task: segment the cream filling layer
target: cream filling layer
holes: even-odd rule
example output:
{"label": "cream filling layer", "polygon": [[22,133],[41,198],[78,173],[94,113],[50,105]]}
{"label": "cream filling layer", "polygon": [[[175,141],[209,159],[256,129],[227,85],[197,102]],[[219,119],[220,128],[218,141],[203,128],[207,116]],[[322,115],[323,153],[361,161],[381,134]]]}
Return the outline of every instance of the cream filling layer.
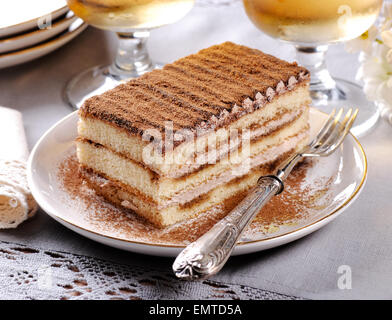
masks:
{"label": "cream filling layer", "polygon": [[273,146],[281,144],[286,139],[295,135],[304,130],[308,125],[308,114],[304,113],[290,125],[283,128],[271,135],[268,135],[250,143],[249,149],[241,148],[240,152],[233,154],[221,160],[215,164],[211,164],[198,171],[180,179],[176,179],[158,176],[150,170],[118,154],[103,146],[98,146],[83,140],[77,140],[77,155],[80,163],[84,166],[131,187],[151,198],[159,204],[171,198],[183,190],[190,190],[218,176],[226,171],[231,170],[233,166],[243,163],[248,159],[263,153]]}
{"label": "cream filling layer", "polygon": [[[179,160],[175,162],[168,162],[158,154],[145,165],[160,175],[175,178],[193,171],[204,164],[199,162],[197,166],[188,166],[189,160],[194,158],[195,154],[195,150],[200,151],[207,147],[209,141],[217,141],[217,146],[225,142],[231,130],[241,130],[244,128],[250,128],[255,125],[261,126],[278,115],[289,112],[295,112],[303,106],[308,106],[310,100],[307,86],[301,86],[296,89],[285,93],[259,109],[238,119],[225,128],[222,128],[197,137],[196,142],[191,144],[185,142],[176,147],[172,152],[165,152],[165,158],[172,158]],[[79,137],[87,139],[103,145],[139,163],[143,163],[143,150],[151,142],[143,141],[140,136],[134,136],[130,134],[125,130],[95,118],[88,117],[80,117],[78,124],[78,131]],[[218,155],[224,156],[224,152],[217,152]]]}
{"label": "cream filling layer", "polygon": [[[250,172],[253,168],[273,162],[283,154],[292,150],[298,150],[307,144],[308,130],[306,129],[299,134],[291,138],[286,139],[282,144],[273,147],[264,153],[251,158],[246,167],[242,164],[238,165],[218,176],[202,184],[191,189],[182,191],[176,194],[169,200],[155,206],[154,206],[158,211],[174,205],[182,205],[187,203],[202,195],[207,193],[219,186],[225,184],[238,177],[240,177]],[[104,178],[100,178],[102,185],[105,180]],[[135,210],[137,207],[130,207],[128,208]],[[127,203],[122,205],[127,207]]]}
{"label": "cream filling layer", "polygon": [[[161,206],[166,206],[168,201],[175,203],[181,203],[182,193],[187,191],[195,197],[203,193],[197,192],[197,188],[222,176],[229,172],[237,177],[246,174],[245,169],[250,169],[255,166],[275,160],[278,156],[288,151],[291,144],[287,145],[288,141],[293,140],[298,133],[303,133],[307,126],[307,114],[304,114],[291,125],[278,131],[275,136],[267,136],[258,141],[253,142],[250,147],[250,154],[245,153],[234,161],[228,158],[223,159],[216,164],[207,166],[200,171],[184,178],[177,179],[157,177],[147,169],[142,167],[102,146],[98,147],[85,141],[77,141],[77,153],[80,163],[84,166],[126,185],[149,198]],[[278,148],[279,145],[286,146],[283,150]],[[275,147],[273,154],[270,150]],[[268,154],[264,158],[263,154]],[[187,195],[187,200],[191,197]],[[293,144],[298,140],[294,140]]]}
{"label": "cream filling layer", "polygon": [[[237,140],[236,138],[234,142],[226,143],[222,144],[219,149],[215,152],[206,152],[198,154],[196,161],[193,161],[189,164],[185,164],[177,170],[172,171],[169,176],[174,178],[188,175],[202,166],[208,163],[213,163],[223,158],[233,151],[237,150],[241,147],[242,141],[242,137],[240,134]],[[280,118],[273,120],[268,121],[265,125],[262,125],[256,129],[249,131],[249,139],[254,140],[271,132],[273,132],[282,126],[293,121],[303,113],[309,107],[301,107],[291,112],[284,113]]]}
{"label": "cream filling layer", "polygon": [[[195,217],[201,213],[210,210],[216,206],[222,210],[225,206],[225,202],[232,197],[240,194],[253,187],[261,175],[273,174],[268,167],[259,167],[254,169],[247,175],[241,178],[234,183],[227,183],[218,187],[196,200],[188,203],[183,206],[175,205],[159,210],[156,204],[141,197],[136,196],[127,190],[127,188],[116,182],[103,178],[92,172],[88,172],[86,177],[92,184],[97,193],[104,196],[107,200],[113,203],[133,210],[150,221],[162,227],[170,225],[179,221]],[[293,153],[299,151],[302,145],[306,143],[306,139],[299,144]]]}
{"label": "cream filling layer", "polygon": [[160,205],[158,205],[158,209],[162,209],[177,204],[184,204],[191,201],[199,196],[207,193],[220,185],[227,183],[236,178],[245,175],[252,169],[259,166],[274,162],[276,160],[283,154],[298,147],[305,146],[308,142],[307,138],[309,133],[307,128],[296,136],[286,139],[282,144],[274,146],[270,148],[261,154],[244,161],[248,163],[241,163],[240,165],[234,166],[229,170],[214,178],[198,186],[191,189],[185,190],[173,195],[171,199],[164,202]]}

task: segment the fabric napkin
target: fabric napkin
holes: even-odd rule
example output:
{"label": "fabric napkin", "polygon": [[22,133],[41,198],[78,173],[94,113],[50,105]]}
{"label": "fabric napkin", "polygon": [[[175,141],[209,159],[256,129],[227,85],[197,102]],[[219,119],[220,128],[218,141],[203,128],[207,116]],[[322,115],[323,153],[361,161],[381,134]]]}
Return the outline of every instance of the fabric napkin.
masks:
{"label": "fabric napkin", "polygon": [[20,112],[9,108],[0,107],[0,229],[15,228],[21,223],[34,215],[38,208],[37,204],[32,196],[27,183],[26,170],[26,163],[29,154],[24,130],[22,116]]}

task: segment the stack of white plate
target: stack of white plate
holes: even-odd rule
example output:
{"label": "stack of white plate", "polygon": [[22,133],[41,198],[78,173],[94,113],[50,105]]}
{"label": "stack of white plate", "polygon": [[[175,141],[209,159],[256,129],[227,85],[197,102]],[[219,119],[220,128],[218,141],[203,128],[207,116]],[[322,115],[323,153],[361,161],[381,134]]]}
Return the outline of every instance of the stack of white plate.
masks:
{"label": "stack of white plate", "polygon": [[66,5],[66,0],[2,0],[0,3],[0,68],[8,67],[23,63],[35,59],[51,52],[65,44],[71,40],[84,30],[87,26],[81,19],[77,18],[74,14]]}

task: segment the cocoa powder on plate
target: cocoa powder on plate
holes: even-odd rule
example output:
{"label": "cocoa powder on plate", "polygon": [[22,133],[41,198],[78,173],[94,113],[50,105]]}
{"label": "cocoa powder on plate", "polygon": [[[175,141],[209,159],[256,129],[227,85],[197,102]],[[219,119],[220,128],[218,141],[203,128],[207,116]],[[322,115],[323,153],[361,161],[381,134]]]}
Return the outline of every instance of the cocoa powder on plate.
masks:
{"label": "cocoa powder on plate", "polygon": [[[79,166],[76,156],[72,154],[63,160],[58,167],[58,176],[60,183],[60,187],[65,193],[67,199],[62,199],[73,209],[68,211],[66,219],[82,228],[112,237],[126,240],[153,244],[184,245],[195,240],[208,230],[218,221],[224,217],[246,194],[233,198],[194,218],[163,229],[159,229],[139,216],[129,209],[115,207],[96,194],[93,190],[88,187],[79,173]],[[285,183],[285,189],[283,193],[271,199],[252,222],[244,234],[247,239],[266,237],[270,233],[276,232],[281,227],[297,223],[308,215],[311,209],[317,209],[320,205],[317,200],[325,195],[332,180],[332,177],[324,179],[317,185],[309,185],[304,188],[303,183],[306,178],[306,173],[313,165],[313,161],[304,161],[295,168]]]}

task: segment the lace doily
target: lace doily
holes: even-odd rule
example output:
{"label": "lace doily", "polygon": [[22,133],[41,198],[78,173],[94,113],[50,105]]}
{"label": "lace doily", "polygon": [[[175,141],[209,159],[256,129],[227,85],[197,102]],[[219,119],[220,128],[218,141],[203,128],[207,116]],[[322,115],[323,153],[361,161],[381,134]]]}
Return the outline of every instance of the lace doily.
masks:
{"label": "lace doily", "polygon": [[229,284],[208,280],[201,282],[186,282],[176,279],[173,274],[146,266],[140,267],[114,263],[101,259],[68,253],[39,249],[0,241],[0,285],[2,289],[0,293],[0,299],[116,299],[128,299],[132,300],[149,299],[260,299],[268,300],[273,299],[299,299],[288,296],[243,285]]}

